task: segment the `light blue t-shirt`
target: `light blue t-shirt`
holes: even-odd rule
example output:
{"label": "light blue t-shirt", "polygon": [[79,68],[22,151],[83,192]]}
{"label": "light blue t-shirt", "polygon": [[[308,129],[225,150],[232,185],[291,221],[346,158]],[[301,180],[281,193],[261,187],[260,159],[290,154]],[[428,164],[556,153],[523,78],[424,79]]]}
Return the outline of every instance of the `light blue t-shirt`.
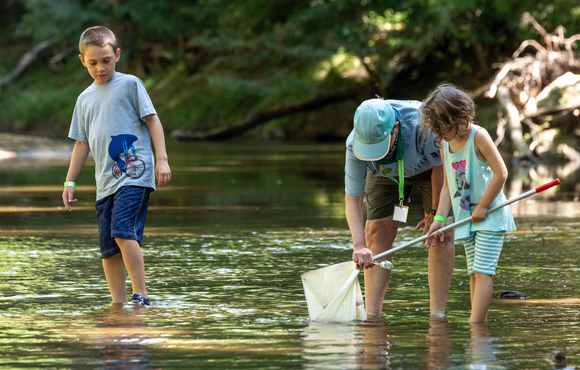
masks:
{"label": "light blue t-shirt", "polygon": [[156,113],[152,103],[141,80],[134,76],[118,72],[105,84],[98,85],[94,83],[82,92],[78,98],[75,106],[69,133],[70,138],[79,141],[88,143],[95,162],[95,176],[97,188],[97,200],[101,199],[116,192],[120,187],[128,185],[155,188],[154,159],[151,147],[151,140],[145,117]]}
{"label": "light blue t-shirt", "polygon": [[[448,142],[442,141],[444,153],[446,177],[450,193],[454,217],[456,221],[471,217],[471,213],[485,193],[494,174],[489,165],[478,158],[475,152],[474,136],[476,131],[482,127],[474,125],[466,144],[458,153],[450,153]],[[512,231],[516,229],[512,213],[509,205],[487,214],[485,221],[479,222],[471,222],[455,227],[455,240],[462,239],[470,236],[470,233],[477,231]],[[506,197],[502,191],[491,204],[490,208],[505,201]]]}
{"label": "light blue t-shirt", "polygon": [[[402,129],[404,153],[404,177],[414,176],[430,170],[434,166],[441,166],[442,162],[439,149],[435,146],[432,134],[424,132],[421,127],[418,112],[421,105],[421,101],[384,100],[392,106]],[[352,148],[354,137],[354,129],[350,134],[346,142],[345,187],[345,193],[354,196],[359,196],[364,193],[367,168],[372,176],[399,178],[397,161],[391,164],[383,165],[381,173],[379,163],[360,160],[354,156]]]}

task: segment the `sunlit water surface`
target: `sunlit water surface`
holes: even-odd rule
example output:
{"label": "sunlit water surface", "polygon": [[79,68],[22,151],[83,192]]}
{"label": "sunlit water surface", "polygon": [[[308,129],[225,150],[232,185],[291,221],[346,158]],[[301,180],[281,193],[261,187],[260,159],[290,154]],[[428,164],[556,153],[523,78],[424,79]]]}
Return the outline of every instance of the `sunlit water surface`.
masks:
{"label": "sunlit water surface", "polygon": [[[343,324],[309,322],[300,273],[351,260],[351,241],[343,211],[343,145],[169,143],[173,178],[171,185],[152,194],[143,246],[149,294],[154,304],[148,308],[112,304],[101,265],[94,211],[94,179],[92,163],[87,163],[77,182],[77,203],[72,214],[61,209],[61,186],[68,167],[68,157],[19,158],[0,161],[0,368],[100,368],[123,369],[155,368],[342,369],[466,369],[533,369],[580,368],[580,274],[578,184],[578,168],[568,165],[511,170],[506,192],[510,197],[560,176],[564,184],[513,206],[518,230],[507,237],[494,282],[496,290],[518,290],[529,298],[517,301],[493,300],[487,326],[469,326],[469,284],[462,245],[457,245],[455,270],[445,319],[430,319],[426,249],[418,244],[397,253],[393,259],[395,265],[381,320]],[[417,201],[408,224],[400,226],[398,244],[421,236],[413,228],[421,216]],[[553,361],[550,355],[555,349],[567,355],[565,365]]]}

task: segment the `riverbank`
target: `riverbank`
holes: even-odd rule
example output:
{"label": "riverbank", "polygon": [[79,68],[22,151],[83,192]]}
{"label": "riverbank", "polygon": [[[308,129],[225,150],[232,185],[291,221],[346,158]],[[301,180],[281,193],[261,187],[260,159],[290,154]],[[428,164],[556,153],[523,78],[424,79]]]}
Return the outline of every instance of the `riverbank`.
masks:
{"label": "riverbank", "polygon": [[36,157],[49,156],[61,156],[70,155],[70,154],[75,143],[71,140],[66,140],[68,141],[51,139],[46,137],[29,135],[19,135],[4,133],[0,133],[0,159],[10,158],[20,156],[32,156]]}

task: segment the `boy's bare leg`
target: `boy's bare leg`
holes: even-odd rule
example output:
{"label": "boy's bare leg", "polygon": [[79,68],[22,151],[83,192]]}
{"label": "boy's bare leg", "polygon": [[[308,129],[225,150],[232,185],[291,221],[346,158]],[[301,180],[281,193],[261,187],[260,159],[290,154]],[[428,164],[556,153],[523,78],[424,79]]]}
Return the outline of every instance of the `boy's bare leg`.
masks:
{"label": "boy's bare leg", "polygon": [[435,247],[429,248],[428,256],[428,276],[430,295],[430,314],[439,316],[444,315],[454,267],[455,255],[454,232],[451,230],[444,233],[444,242],[438,241]]}
{"label": "boy's bare leg", "polygon": [[115,239],[121,250],[122,257],[131,281],[133,292],[133,294],[138,294],[148,299],[145,281],[145,273],[143,256],[139,243],[135,240],[116,238]]}
{"label": "boy's bare leg", "polygon": [[112,299],[114,303],[127,303],[126,284],[126,277],[125,266],[120,252],[110,257],[102,259],[105,274],[109,287]]}
{"label": "boy's bare leg", "polygon": [[472,313],[469,321],[470,323],[487,322],[487,312],[491,302],[493,293],[493,281],[492,276],[475,272],[474,275],[475,285],[472,302]]}
{"label": "boy's bare leg", "polygon": [[[366,312],[368,316],[380,316],[382,313],[383,304],[390,278],[390,272],[375,265],[375,267],[364,270]],[[397,233],[398,222],[392,220],[392,216],[377,220],[370,220],[366,222],[365,229],[367,247],[376,255],[390,249]]]}

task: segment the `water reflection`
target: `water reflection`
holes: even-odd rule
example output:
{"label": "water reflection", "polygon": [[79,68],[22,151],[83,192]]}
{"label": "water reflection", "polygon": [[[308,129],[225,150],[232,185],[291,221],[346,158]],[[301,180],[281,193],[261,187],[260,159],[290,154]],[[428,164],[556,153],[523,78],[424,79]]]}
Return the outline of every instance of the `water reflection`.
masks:
{"label": "water reflection", "polygon": [[374,317],[364,322],[359,324],[358,328],[362,334],[362,338],[356,346],[363,349],[357,357],[358,369],[391,369],[392,344],[389,338],[389,334],[386,320],[381,317]]}
{"label": "water reflection", "polygon": [[[564,164],[552,165],[546,165],[544,164],[533,167],[519,166],[514,166],[509,169],[509,177],[505,187],[505,194],[508,199],[513,198],[529,190],[537,187],[558,178],[562,181],[561,185],[553,187],[531,197],[515,203],[510,206],[515,217],[527,217],[531,216],[538,217],[550,217],[556,215],[563,217],[580,217],[580,208],[576,202],[580,199],[580,187],[576,185],[580,182],[580,162],[573,161]],[[530,209],[535,210],[530,213]],[[567,200],[563,203],[561,200]]]}
{"label": "water reflection", "polygon": [[[304,343],[303,357],[309,361],[306,368],[313,369],[384,369],[407,368],[446,369],[452,367],[452,355],[462,355],[457,352],[457,345],[453,343],[453,336],[448,326],[448,319],[441,317],[429,317],[429,327],[425,337],[420,338],[420,332],[425,333],[422,325],[414,325],[410,327],[403,323],[394,323],[390,329],[386,320],[381,317],[375,317],[363,322],[341,324],[337,323],[327,323],[311,322],[303,331],[302,339]],[[477,336],[482,337],[482,333],[474,331],[468,342],[469,350],[475,354],[481,353],[484,349],[479,343],[471,340]],[[470,355],[467,363],[477,364],[481,362],[480,356],[474,357]]]}
{"label": "water reflection", "polygon": [[102,324],[95,325],[94,329],[86,330],[94,344],[99,348],[96,364],[106,369],[139,369],[148,367],[149,364],[146,345],[155,342],[157,340],[148,338],[142,339],[145,333],[143,328],[147,325],[142,313],[148,308],[141,306],[135,306],[131,305],[126,309],[123,304],[114,304],[102,312]]}
{"label": "water reflection", "polygon": [[329,323],[309,322],[308,326],[302,331],[303,349],[303,358],[309,362],[306,368],[313,369],[356,369],[360,368],[357,364],[355,355],[360,354],[364,348],[356,346],[359,341],[360,336],[357,327],[354,323]]}
{"label": "water reflection", "polygon": [[452,362],[451,358],[453,350],[452,347],[452,337],[449,331],[447,318],[443,317],[431,317],[429,319],[429,329],[426,338],[427,353],[424,360],[426,370],[427,369],[445,369],[450,367]]}
{"label": "water reflection", "polygon": [[[496,289],[517,290],[528,296],[528,301],[492,301],[493,319],[486,328],[469,327],[469,286],[461,263],[456,264],[445,318],[429,318],[426,249],[418,244],[394,255],[393,275],[382,318],[347,324],[309,323],[300,273],[351,260],[352,243],[344,217],[344,145],[256,144],[239,143],[186,145],[173,142],[176,182],[152,195],[143,247],[153,305],[149,308],[112,305],[99,260],[97,231],[94,216],[94,170],[87,165],[80,174],[77,188],[80,206],[73,212],[59,211],[62,179],[69,159],[35,161],[19,158],[0,160],[0,368],[66,368],[87,367],[108,368],[199,368],[282,369],[434,369],[475,367],[502,368],[547,368],[546,355],[555,348],[566,350],[571,362],[578,361],[580,331],[577,293],[580,289],[580,208],[573,198],[580,194],[578,169],[570,166],[539,166],[535,168],[511,168],[506,193],[515,195],[560,176],[563,183],[559,187],[513,205],[518,231],[507,236],[494,284]],[[420,207],[411,207],[410,222],[399,229],[400,243],[420,236],[411,226],[420,220]]]}
{"label": "water reflection", "polygon": [[468,341],[467,356],[468,356],[467,360],[469,364],[469,369],[485,369],[490,365],[496,363],[496,358],[494,352],[493,338],[491,337],[486,323],[471,323],[470,333],[471,337]]}
{"label": "water reflection", "polygon": [[314,369],[390,369],[391,351],[391,345],[385,319],[379,316],[363,322],[351,323],[327,323],[311,322],[302,332],[304,358],[309,360],[307,368]]}

